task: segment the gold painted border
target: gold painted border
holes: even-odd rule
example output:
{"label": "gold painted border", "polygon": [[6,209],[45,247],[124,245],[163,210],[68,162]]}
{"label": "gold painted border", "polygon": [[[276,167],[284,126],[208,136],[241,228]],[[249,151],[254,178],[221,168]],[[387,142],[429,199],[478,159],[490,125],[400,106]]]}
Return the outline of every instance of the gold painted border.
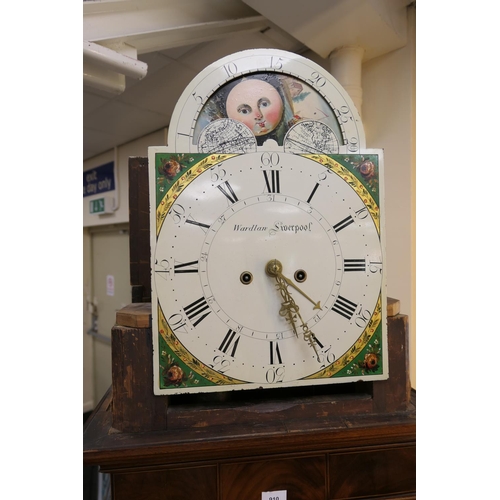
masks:
{"label": "gold painted border", "polygon": [[168,324],[159,304],[158,305],[158,325],[160,334],[177,357],[198,375],[213,383],[218,385],[237,384],[244,384],[249,382],[244,381],[230,377],[214,370],[203,363],[191,354],[178,339]]}
{"label": "gold painted border", "polygon": [[357,193],[367,208],[374,222],[377,231],[380,237],[380,211],[379,207],[369,192],[363,184],[350,170],[327,155],[301,155],[325,166],[338,175]]}
{"label": "gold painted border", "polygon": [[195,179],[201,174],[211,167],[228,159],[240,155],[236,154],[211,154],[188,169],[169,189],[158,205],[156,212],[156,237],[158,237],[163,223],[170,209],[184,189]]}
{"label": "gold painted border", "polygon": [[380,293],[374,312],[363,332],[358,339],[346,353],[326,368],[310,376],[302,378],[302,380],[316,379],[321,378],[330,378],[351,363],[372,338],[382,319],[382,294]]}

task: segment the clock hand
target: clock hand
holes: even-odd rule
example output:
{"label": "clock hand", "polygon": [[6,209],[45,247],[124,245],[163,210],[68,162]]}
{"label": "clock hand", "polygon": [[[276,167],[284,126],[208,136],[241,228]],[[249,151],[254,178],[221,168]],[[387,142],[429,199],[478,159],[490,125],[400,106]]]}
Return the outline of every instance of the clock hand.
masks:
{"label": "clock hand", "polygon": [[281,317],[286,317],[286,320],[291,323],[293,329],[296,336],[298,337],[298,332],[295,323],[295,319],[297,316],[299,309],[290,294],[287,288],[286,283],[282,282],[278,277],[276,277],[277,287],[279,290],[283,300],[279,313]]}
{"label": "clock hand", "polygon": [[290,286],[291,286],[300,293],[308,300],[314,305],[313,309],[321,309],[320,301],[316,302],[313,300],[304,292],[293,283],[293,281],[286,277],[282,273],[282,266],[280,262],[275,259],[271,261],[266,265],[266,272],[267,274],[276,278],[278,276],[286,282]]}
{"label": "clock hand", "polygon": [[291,323],[297,338],[298,334],[294,319],[299,318],[304,340],[315,350],[317,360],[320,361],[319,354],[316,345],[316,339],[314,333],[309,328],[301,316],[299,311],[299,307],[295,302],[288,290],[289,281],[280,273],[281,264],[279,261],[275,260],[270,262],[266,267],[266,271],[268,275],[274,274],[278,288],[283,299],[283,301],[279,313],[282,316],[286,316],[287,321]]}
{"label": "clock hand", "polygon": [[304,339],[314,350],[316,354],[317,361],[320,362],[319,354],[317,349],[316,346],[317,343],[315,335],[309,328],[306,323],[305,324],[299,314],[299,317],[301,321],[301,326],[303,330],[303,335]]}
{"label": "clock hand", "polygon": [[287,284],[291,286],[300,293],[308,300],[314,305],[313,309],[322,309],[320,303],[320,301],[316,302],[315,302],[304,292],[299,288],[288,278],[283,275],[284,274],[278,273],[281,277]]}

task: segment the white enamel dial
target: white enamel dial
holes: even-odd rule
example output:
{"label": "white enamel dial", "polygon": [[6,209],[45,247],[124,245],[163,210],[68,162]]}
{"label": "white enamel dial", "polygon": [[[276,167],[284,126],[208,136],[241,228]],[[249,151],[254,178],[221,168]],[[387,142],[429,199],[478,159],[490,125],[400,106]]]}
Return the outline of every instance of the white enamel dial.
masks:
{"label": "white enamel dial", "polygon": [[[258,152],[239,155],[208,155],[205,159],[191,158],[193,164],[168,190],[159,204],[152,228],[153,293],[153,319],[170,354],[166,354],[156,339],[155,393],[201,392],[340,382],[350,379],[332,379],[333,374],[344,366],[350,352],[359,351],[383,319],[380,305],[384,296],[382,266],[383,254],[378,207],[367,202],[369,195],[354,175],[329,157],[309,157],[281,152]],[[276,279],[265,272],[266,264],[274,259],[282,263],[282,274],[294,284],[287,289],[300,312],[292,324],[289,316],[279,314],[285,303]],[[315,335],[314,346],[309,345],[302,334],[305,328]],[[156,190],[156,179],[151,178],[151,188]],[[158,366],[160,356],[167,366]],[[321,308],[313,308],[318,301]]]}
{"label": "white enamel dial", "polygon": [[[333,76],[316,63],[296,54],[276,49],[254,49],[236,53],[214,62],[197,75],[186,88],[178,101],[173,113],[169,128],[168,144],[171,151],[196,152],[207,152],[199,147],[199,141],[204,129],[216,120],[225,119],[241,120],[255,134],[258,149],[267,141],[266,149],[284,150],[284,137],[291,127],[303,120],[319,121],[333,131],[333,142],[338,144],[336,153],[355,153],[366,146],[364,130],[359,114],[348,94]],[[237,137],[219,134],[213,150],[239,152],[240,145]],[[247,144],[247,138],[243,136],[243,145]],[[331,153],[331,140],[329,150],[320,152]]]}

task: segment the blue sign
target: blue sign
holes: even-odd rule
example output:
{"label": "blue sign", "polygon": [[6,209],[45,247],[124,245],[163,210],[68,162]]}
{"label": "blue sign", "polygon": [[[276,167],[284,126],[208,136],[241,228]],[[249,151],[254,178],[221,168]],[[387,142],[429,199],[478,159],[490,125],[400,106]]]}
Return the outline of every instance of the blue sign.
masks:
{"label": "blue sign", "polygon": [[98,194],[109,191],[115,190],[114,165],[113,161],[92,169],[83,172],[83,195],[84,197]]}

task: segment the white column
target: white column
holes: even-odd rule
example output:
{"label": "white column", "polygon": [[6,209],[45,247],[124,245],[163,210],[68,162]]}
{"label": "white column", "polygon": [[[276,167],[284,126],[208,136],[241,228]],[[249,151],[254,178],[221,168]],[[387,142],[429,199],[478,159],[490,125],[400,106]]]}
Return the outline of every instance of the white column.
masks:
{"label": "white column", "polygon": [[362,72],[362,61],[364,53],[364,48],[357,46],[346,46],[333,51],[329,57],[331,65],[329,70],[335,78],[347,92],[353,101],[360,115],[362,114],[362,86],[361,82]]}

